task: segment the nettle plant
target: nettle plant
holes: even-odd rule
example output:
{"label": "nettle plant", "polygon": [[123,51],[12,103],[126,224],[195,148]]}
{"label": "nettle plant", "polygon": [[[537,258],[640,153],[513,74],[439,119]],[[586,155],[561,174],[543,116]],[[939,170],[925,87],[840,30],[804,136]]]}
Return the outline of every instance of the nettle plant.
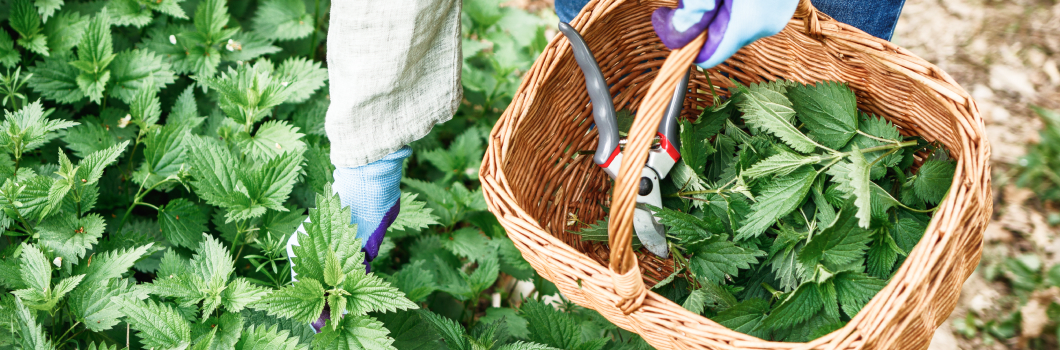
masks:
{"label": "nettle plant", "polygon": [[[0,103],[5,111],[0,126],[0,273],[0,349],[418,349],[647,349],[637,335],[620,330],[596,313],[561,300],[557,308],[539,300],[558,291],[533,271],[486,207],[476,176],[489,128],[518,86],[519,77],[543,47],[546,18],[488,0],[465,2],[465,55],[464,85],[467,98],[452,121],[435,127],[430,135],[413,144],[415,155],[407,163],[400,212],[368,274],[346,211],[327,185],[333,180],[324,120],[329,103],[326,69],[319,63],[329,5],[328,1],[274,0],[110,0],[106,1],[0,0]],[[284,245],[302,223],[307,233],[290,265]],[[325,309],[333,316],[318,334],[309,324]],[[515,280],[533,282],[529,297],[515,297]]]}

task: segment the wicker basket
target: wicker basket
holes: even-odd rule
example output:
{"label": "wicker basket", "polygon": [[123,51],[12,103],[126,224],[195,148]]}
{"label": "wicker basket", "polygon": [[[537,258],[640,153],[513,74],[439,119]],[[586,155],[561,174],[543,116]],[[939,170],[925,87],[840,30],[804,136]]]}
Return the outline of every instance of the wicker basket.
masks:
{"label": "wicker basket", "polygon": [[[745,83],[783,78],[805,83],[824,80],[846,81],[857,94],[860,109],[886,117],[904,133],[942,142],[958,162],[951,190],[932,220],[924,236],[888,284],[845,327],[808,343],[769,342],[728,329],[646,289],[672,272],[672,263],[630,248],[636,184],[650,141],[671,93],[696,54],[693,49],[668,50],[653,32],[649,16],[656,7],[677,5],[674,0],[597,0],[590,2],[572,24],[585,37],[611,86],[616,108],[639,110],[612,195],[608,177],[586,156],[575,153],[596,147],[596,132],[590,131],[591,109],[581,73],[565,36],[556,36],[524,77],[516,97],[494,127],[480,173],[487,204],[528,262],[574,303],[596,310],[619,327],[638,333],[658,349],[922,349],[928,346],[935,328],[954,310],[963,281],[973,272],[981,256],[982,235],[992,210],[988,145],[977,105],[953,79],[933,65],[903,49],[822,14],[804,0],[783,32],[746,47],[710,73],[717,87],[726,88],[729,83],[719,70]],[[569,220],[571,213],[586,223],[611,215],[609,245],[579,241]],[[697,71],[690,82],[683,117],[691,117],[711,102],[706,77]],[[705,38],[701,36],[687,47],[699,47]]]}

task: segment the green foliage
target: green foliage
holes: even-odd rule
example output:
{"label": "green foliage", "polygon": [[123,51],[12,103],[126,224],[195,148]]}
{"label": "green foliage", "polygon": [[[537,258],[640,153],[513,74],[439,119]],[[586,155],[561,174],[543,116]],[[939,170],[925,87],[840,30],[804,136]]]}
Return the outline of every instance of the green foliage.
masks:
{"label": "green foliage", "polygon": [[[830,82],[803,85],[787,81],[766,82],[744,86],[735,81],[734,97],[704,110],[696,122],[681,121],[682,158],[662,184],[665,208],[651,208],[667,229],[675,272],[654,289],[688,309],[745,334],[776,341],[809,341],[841,327],[856,315],[891,278],[899,261],[911,251],[925,232],[932,207],[944,198],[954,175],[955,164],[933,145],[914,139],[904,140],[896,127],[884,119],[859,113],[854,93],[845,84]],[[603,220],[575,231],[583,240],[607,242],[607,221]],[[912,170],[915,152],[936,152],[916,171]],[[1035,280],[1017,276],[1034,276],[1025,271],[1011,275],[1031,286]]]}
{"label": "green foliage", "polygon": [[[274,1],[251,2],[159,0],[116,0],[83,3],[58,0],[8,1],[0,35],[0,106],[5,109],[0,127],[0,229],[6,237],[0,244],[0,348],[43,349],[203,349],[435,349],[444,344],[431,314],[451,321],[449,327],[476,349],[558,349],[567,339],[534,340],[554,321],[575,337],[574,347],[648,349],[642,339],[613,325],[594,312],[568,304],[556,309],[536,301],[559,292],[530,266],[487,208],[477,177],[489,130],[518,87],[522,75],[547,43],[546,30],[556,20],[550,13],[534,14],[490,0],[465,2],[463,82],[466,100],[452,119],[412,145],[416,152],[407,164],[399,213],[368,273],[350,217],[328,185],[333,180],[324,120],[330,101],[323,59],[328,2]],[[537,286],[534,294],[509,298],[508,283],[517,280]],[[334,316],[318,334],[309,326],[326,308]],[[285,242],[302,225],[300,241],[289,261]],[[732,236],[726,223],[710,222],[721,238]],[[716,122],[693,125],[696,130],[713,130]]]}

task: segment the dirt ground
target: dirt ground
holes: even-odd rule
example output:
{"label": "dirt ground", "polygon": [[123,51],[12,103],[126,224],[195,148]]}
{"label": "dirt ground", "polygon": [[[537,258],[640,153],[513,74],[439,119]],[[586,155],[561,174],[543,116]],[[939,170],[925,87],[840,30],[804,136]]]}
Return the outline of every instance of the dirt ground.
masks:
{"label": "dirt ground", "polygon": [[[972,94],[979,106],[986,123],[986,131],[992,146],[993,179],[995,186],[995,217],[987,231],[982,266],[1023,251],[1038,251],[1046,267],[1060,259],[1060,241],[1057,229],[1046,224],[1047,213],[1034,203],[1033,193],[1010,186],[1011,168],[1025,152],[1025,144],[1038,141],[1037,130],[1043,125],[1028,106],[1036,105],[1060,111],[1060,3],[1055,1],[909,0],[903,10],[893,41],[940,67]],[[959,304],[950,319],[962,318],[971,310],[981,315],[1014,311],[1018,305],[1004,283],[986,281],[977,270],[964,286]],[[1016,348],[1015,344],[984,345],[980,339],[967,339],[955,333],[947,321],[936,333],[930,349],[997,349]],[[1024,317],[1024,322],[1036,322],[1028,317]]]}

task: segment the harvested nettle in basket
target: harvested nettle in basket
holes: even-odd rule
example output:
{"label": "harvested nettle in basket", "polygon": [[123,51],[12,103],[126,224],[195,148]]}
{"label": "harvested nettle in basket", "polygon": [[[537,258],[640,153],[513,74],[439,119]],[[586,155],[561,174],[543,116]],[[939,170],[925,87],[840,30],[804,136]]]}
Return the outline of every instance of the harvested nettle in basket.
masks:
{"label": "harvested nettle in basket", "polygon": [[[885,285],[923,235],[937,206],[945,197],[954,176],[955,164],[943,149],[918,137],[903,137],[890,121],[858,111],[855,94],[842,82],[819,82],[807,85],[782,80],[746,86],[736,82],[729,99],[718,99],[694,121],[679,121],[681,159],[660,182],[662,206],[645,205],[665,228],[668,255],[673,256],[674,273],[653,287],[655,291],[690,310],[731,329],[768,340],[799,342],[812,340],[842,327]],[[607,241],[607,221],[601,220],[577,232],[586,240]]]}

